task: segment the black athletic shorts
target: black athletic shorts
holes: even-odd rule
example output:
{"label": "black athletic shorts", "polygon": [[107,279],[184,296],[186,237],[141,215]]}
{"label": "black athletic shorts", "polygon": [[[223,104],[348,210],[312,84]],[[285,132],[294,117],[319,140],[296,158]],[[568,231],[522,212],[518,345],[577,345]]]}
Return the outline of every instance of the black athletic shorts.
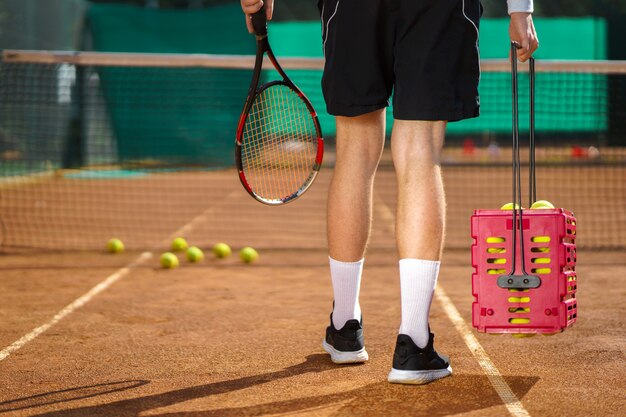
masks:
{"label": "black athletic shorts", "polygon": [[478,47],[478,28],[482,7],[479,0],[318,0],[322,23],[322,37],[325,59],[322,87],[328,110],[331,115],[356,116],[386,107],[393,92],[394,118],[404,120],[441,120],[454,121],[479,116],[478,84],[480,75]]}

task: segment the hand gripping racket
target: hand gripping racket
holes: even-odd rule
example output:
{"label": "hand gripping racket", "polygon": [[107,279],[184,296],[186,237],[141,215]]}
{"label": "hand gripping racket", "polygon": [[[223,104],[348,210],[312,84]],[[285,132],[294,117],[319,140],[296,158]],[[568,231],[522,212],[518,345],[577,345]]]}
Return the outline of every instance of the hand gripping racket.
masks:
{"label": "hand gripping racket", "polygon": [[[253,77],[237,130],[236,143],[236,162],[241,183],[248,193],[258,201],[270,205],[280,205],[292,201],[304,193],[314,181],[320,168],[323,155],[323,140],[319,123],[315,110],[303,93],[289,78],[282,69],[272,51],[268,40],[265,7],[250,17],[256,34],[257,49]],[[265,53],[282,79],[265,83],[258,87]]]}

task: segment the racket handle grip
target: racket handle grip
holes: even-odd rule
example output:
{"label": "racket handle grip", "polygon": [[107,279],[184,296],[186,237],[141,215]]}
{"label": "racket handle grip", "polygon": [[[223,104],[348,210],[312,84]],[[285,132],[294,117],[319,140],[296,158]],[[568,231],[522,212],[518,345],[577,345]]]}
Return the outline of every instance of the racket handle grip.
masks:
{"label": "racket handle grip", "polygon": [[256,36],[263,37],[267,36],[267,19],[265,9],[265,5],[263,5],[260,10],[255,13],[251,15],[251,20]]}

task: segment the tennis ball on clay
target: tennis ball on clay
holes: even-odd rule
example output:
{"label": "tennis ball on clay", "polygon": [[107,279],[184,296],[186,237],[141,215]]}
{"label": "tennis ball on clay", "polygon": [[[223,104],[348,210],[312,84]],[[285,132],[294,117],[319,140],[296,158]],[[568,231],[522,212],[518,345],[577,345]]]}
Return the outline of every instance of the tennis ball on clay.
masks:
{"label": "tennis ball on clay", "polygon": [[189,248],[188,247],[186,254],[186,256],[189,262],[194,262],[192,263],[198,262],[204,259],[204,254],[202,250],[197,247],[193,246]]}
{"label": "tennis ball on clay", "polygon": [[218,243],[213,246],[212,251],[215,256],[219,258],[225,258],[231,255],[232,251],[230,247],[225,243]]}
{"label": "tennis ball on clay", "polygon": [[179,266],[179,261],[177,257],[172,253],[168,252],[161,254],[160,260],[161,266],[166,269],[170,269],[175,268]]}
{"label": "tennis ball on clay", "polygon": [[250,263],[253,262],[258,259],[259,256],[257,251],[254,248],[250,247],[245,247],[240,250],[239,255],[241,260],[246,263]]}
{"label": "tennis ball on clay", "polygon": [[[504,204],[500,209],[501,210],[512,210],[513,208],[513,203],[506,203],[508,204]],[[515,209],[519,209],[521,207],[517,204],[515,204]],[[522,208],[523,210],[523,207]]]}
{"label": "tennis ball on clay", "polygon": [[515,338],[526,338],[533,337],[537,334],[533,333],[516,333],[511,335]]}
{"label": "tennis ball on clay", "polygon": [[107,242],[107,250],[112,253],[119,253],[123,251],[124,251],[124,245],[122,241],[118,239],[115,238],[111,239]]}
{"label": "tennis ball on clay", "polygon": [[538,200],[532,204],[531,209],[553,209],[555,208],[553,204],[548,201],[544,200]]}
{"label": "tennis ball on clay", "polygon": [[188,248],[188,244],[186,240],[185,239],[181,237],[176,237],[172,242],[171,249],[174,251],[180,251],[185,250]]}

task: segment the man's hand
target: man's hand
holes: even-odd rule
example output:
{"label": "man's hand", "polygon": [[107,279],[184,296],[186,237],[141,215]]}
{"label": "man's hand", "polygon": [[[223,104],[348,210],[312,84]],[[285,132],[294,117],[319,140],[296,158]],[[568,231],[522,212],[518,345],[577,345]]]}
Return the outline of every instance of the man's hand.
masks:
{"label": "man's hand", "polygon": [[510,14],[510,23],[509,32],[511,41],[517,42],[522,47],[517,50],[517,58],[522,62],[527,61],[538,47],[539,43],[533,22],[531,13],[526,13],[516,12]]}
{"label": "man's hand", "polygon": [[243,11],[246,15],[246,23],[249,33],[253,33],[254,31],[251,21],[250,16],[260,10],[265,3],[265,9],[267,20],[271,20],[273,12],[273,6],[274,0],[240,0]]}

